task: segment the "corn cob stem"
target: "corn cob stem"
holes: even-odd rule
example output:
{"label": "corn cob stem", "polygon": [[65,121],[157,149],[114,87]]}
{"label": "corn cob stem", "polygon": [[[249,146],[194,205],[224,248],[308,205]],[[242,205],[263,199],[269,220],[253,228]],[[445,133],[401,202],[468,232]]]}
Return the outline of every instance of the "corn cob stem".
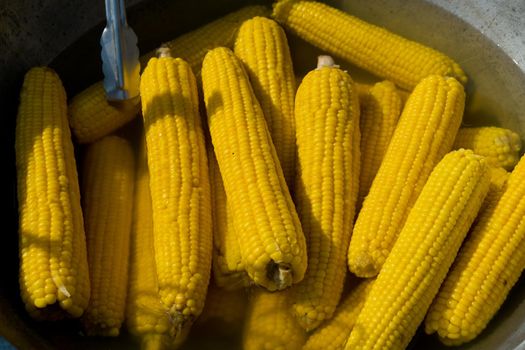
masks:
{"label": "corn cob stem", "polygon": [[90,288],[83,220],[80,204],[80,194],[73,147],[67,117],[66,95],[59,77],[54,71],[45,67],[35,67],[28,71],[24,79],[16,123],[15,149],[16,153],[17,181],[19,221],[20,286],[21,296],[27,310],[32,317],[40,319],[53,319],[67,317],[80,317],[87,306],[90,293]]}
{"label": "corn cob stem", "polygon": [[517,280],[525,267],[525,185],[523,179],[525,175],[525,158],[522,158],[505,184],[503,176],[493,173],[491,177],[492,187],[486,200],[486,206],[477,218],[477,222],[471,231],[456,260],[432,305],[425,322],[425,329],[427,333],[437,332],[442,342],[448,345],[457,345],[472,340],[483,330],[502,304],[510,290]]}
{"label": "corn cob stem", "polygon": [[255,17],[244,22],[241,26],[235,42],[235,53],[243,63],[247,71],[256,97],[260,103],[264,115],[287,183],[291,189],[293,184],[295,171],[295,156],[296,152],[295,141],[294,99],[295,93],[295,80],[290,52],[284,31],[275,21],[262,17]]}
{"label": "corn cob stem", "polygon": [[487,193],[489,185],[488,167],[483,158],[465,150],[450,152],[434,169],[410,213],[399,237],[371,289],[344,349],[405,349],[425,315],[428,308],[455,257],[458,250]]}
{"label": "corn cob stem", "polygon": [[274,3],[273,17],[286,28],[295,34],[321,49],[350,62],[382,78],[393,81],[402,88],[410,90],[424,78],[430,75],[439,75],[457,78],[461,83],[466,83],[467,77],[456,62],[440,52],[392,33],[383,28],[368,23],[346,13],[316,1],[294,0],[281,0]]}
{"label": "corn cob stem", "polygon": [[203,131],[198,110],[198,97],[196,81],[190,67],[184,60],[167,57],[151,59],[142,75],[140,88],[146,137],[153,217],[154,247],[160,297],[164,307],[168,309],[173,328],[179,332],[202,312],[210,274],[212,247],[211,216],[209,177]]}
{"label": "corn cob stem", "polygon": [[228,48],[218,48],[209,52],[204,60],[202,73],[204,96],[211,136],[234,222],[234,227],[240,238],[241,253],[247,272],[255,283],[272,290],[283,289],[302,280],[306,267],[306,250],[304,236],[262,113],[241,63]]}
{"label": "corn cob stem", "polygon": [[419,83],[410,97],[403,111],[376,176],[373,181],[369,192],[358,215],[349,247],[348,262],[350,271],[361,277],[371,277],[377,275],[397,238],[410,209],[414,203],[434,166],[451,148],[462,118],[465,98],[463,87],[453,78],[446,78],[439,76],[430,76]]}
{"label": "corn cob stem", "polygon": [[307,74],[300,85],[296,95],[297,141],[298,157],[295,200],[302,225],[307,240],[308,254],[308,267],[304,280],[295,286],[292,301],[294,314],[302,327],[309,331],[318,326],[323,320],[331,318],[342,292],[346,270],[346,256],[351,233],[357,195],[357,181],[359,174],[356,170],[355,163],[359,164],[359,150],[354,139],[359,136],[359,106],[356,88],[350,76],[338,68],[326,66],[325,60],[320,58],[318,68]]}
{"label": "corn cob stem", "polygon": [[82,187],[83,205],[86,226],[88,257],[91,285],[91,296],[89,304],[83,319],[84,326],[88,335],[118,336],[121,324],[124,319],[128,277],[128,263],[134,181],[135,172],[133,151],[127,141],[119,137],[113,136],[108,136],[90,145],[87,151],[83,167],[83,183]]}

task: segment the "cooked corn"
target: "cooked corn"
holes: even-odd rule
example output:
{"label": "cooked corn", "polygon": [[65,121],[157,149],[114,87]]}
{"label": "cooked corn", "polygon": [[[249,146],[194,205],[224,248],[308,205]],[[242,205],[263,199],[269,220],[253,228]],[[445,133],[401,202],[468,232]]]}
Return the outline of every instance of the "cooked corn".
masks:
{"label": "cooked corn", "polygon": [[438,75],[454,77],[462,83],[466,83],[467,77],[458,64],[442,53],[416,42],[408,40],[385,29],[366,22],[337,9],[316,1],[294,0],[280,0],[275,3],[273,13],[274,18],[293,33],[323,50],[342,58],[382,78],[393,81],[402,88],[410,90],[416,86],[422,79],[430,75]]}
{"label": "cooked corn", "polygon": [[322,321],[331,317],[339,301],[346,273],[346,256],[351,233],[358,188],[356,180],[360,177],[353,164],[360,161],[359,147],[354,138],[359,138],[359,103],[355,84],[347,73],[335,67],[323,67],[312,71],[305,76],[297,92],[295,113],[297,120],[297,173],[295,189],[295,200],[303,229],[307,240],[308,256],[308,267],[304,280],[295,287],[292,299],[293,311],[301,326],[309,331],[318,326]]}
{"label": "cooked corn", "polygon": [[69,106],[70,117],[69,122],[74,135],[76,139],[79,143],[91,143],[111,133],[130,121],[137,115],[140,108],[136,101],[130,101],[115,103],[110,103],[106,100],[106,96],[102,82],[97,82],[80,93],[73,98]]}
{"label": "cooked corn", "polygon": [[124,318],[127,293],[129,248],[132,217],[133,196],[135,171],[133,150],[126,140],[116,136],[108,136],[88,146],[84,162],[83,171],[82,195],[87,244],[89,270],[91,285],[91,297],[87,308],[82,320],[88,335],[117,336]]}
{"label": "cooked corn", "polygon": [[221,288],[232,290],[250,286],[250,279],[244,268],[238,239],[238,235],[234,227],[232,214],[227,202],[223,182],[214,152],[211,149],[208,153],[212,200],[213,233],[214,237],[213,242],[214,249],[213,254],[212,269],[215,283]]}
{"label": "cooked corn", "polygon": [[364,198],[368,193],[373,180],[380,166],[389,144],[391,138],[395,130],[402,108],[402,104],[400,96],[394,84],[389,81],[384,81],[376,84],[368,90],[368,93],[360,95],[361,117],[360,116],[361,139],[361,165],[359,187],[359,197],[358,201],[359,207]]}
{"label": "cooked corn", "polygon": [[510,176],[506,184],[501,185],[501,177],[492,176],[493,188],[487,197],[487,204],[470,233],[429,312],[425,324],[426,333],[437,332],[440,338],[445,344],[456,345],[472,340],[483,330],[505,300],[507,295],[525,267],[525,183],[523,179],[525,175],[525,158],[522,158]]}
{"label": "cooked corn", "polygon": [[346,344],[346,349],[405,349],[416,331],[447,273],[468,230],[478,211],[489,188],[488,166],[483,158],[465,149],[448,153],[434,169],[410,213],[398,239],[373,285]]}
{"label": "cooked corn", "polygon": [[22,88],[16,124],[15,142],[19,220],[20,289],[25,308],[33,318],[44,319],[81,316],[87,306],[90,293],[90,288],[85,238],[77,173],[73,147],[67,117],[66,95],[59,77],[54,71],[45,67],[34,67],[26,73]]}
{"label": "cooked corn", "polygon": [[295,124],[294,113],[295,79],[290,52],[286,36],[283,29],[273,20],[262,17],[255,17],[244,22],[241,26],[235,42],[235,53],[243,63],[249,76],[255,95],[260,103],[263,112],[287,183],[291,189],[294,181],[296,148],[295,143]]}
{"label": "cooked corn", "polygon": [[[142,145],[139,155],[135,186],[133,217],[133,222],[131,234],[129,282],[129,289],[126,310],[126,322],[128,330],[133,334],[144,339],[152,335],[158,334],[158,337],[153,336],[149,338],[163,338],[175,333],[170,328],[170,321],[167,308],[162,305],[158,291],[158,287],[153,238],[153,226],[149,176],[146,156],[145,145]],[[146,342],[155,343],[154,339]]]}
{"label": "cooked corn", "polygon": [[169,57],[151,58],[142,76],[140,88],[145,129],[153,215],[154,244],[159,293],[163,304],[168,310],[173,327],[179,330],[189,323],[201,313],[203,307],[209,280],[211,265],[212,243],[210,188],[206,150],[198,107],[198,95],[196,82],[190,67],[185,61]]}
{"label": "cooked corn", "polygon": [[409,98],[400,118],[380,167],[357,218],[350,244],[348,258],[350,270],[360,277],[372,277],[378,273],[402,228],[410,209],[414,203],[434,166],[451,148],[462,118],[465,98],[463,87],[455,79],[438,76],[431,76],[420,82]]}
{"label": "cooked corn", "polygon": [[255,97],[242,64],[228,48],[218,48],[209,52],[204,59],[202,74],[204,96],[211,136],[229,204],[234,220],[234,226],[239,238],[245,269],[255,283],[271,290],[283,289],[303,279],[307,261],[305,240],[297,214],[289,192],[259,104]]}

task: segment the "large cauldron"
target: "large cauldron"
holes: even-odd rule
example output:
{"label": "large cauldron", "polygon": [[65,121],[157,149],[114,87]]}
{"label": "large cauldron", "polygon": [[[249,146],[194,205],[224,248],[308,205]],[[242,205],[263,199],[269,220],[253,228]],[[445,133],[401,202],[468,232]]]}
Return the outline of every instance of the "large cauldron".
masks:
{"label": "large cauldron", "polygon": [[[21,349],[73,348],[128,349],[135,346],[126,335],[110,340],[87,340],[76,334],[73,328],[63,324],[50,325],[36,322],[30,319],[24,310],[18,292],[17,208],[16,203],[14,148],[14,129],[19,90],[25,72],[33,65],[49,65],[57,71],[64,82],[69,98],[101,77],[101,64],[99,56],[99,37],[104,24],[104,2],[83,0],[0,0],[0,84],[1,128],[4,134],[1,140],[7,179],[2,193],[4,213],[3,228],[0,238],[0,260],[3,272],[0,287],[0,334]],[[516,130],[525,139],[525,2],[521,0],[330,0],[330,4],[344,9],[364,19],[441,50],[458,61],[469,75],[467,111],[464,123],[470,125],[496,124]],[[245,4],[265,1],[237,0],[129,0],[128,20],[138,35],[141,52],[146,52],[160,43],[199,26]],[[523,277],[515,287],[504,306],[479,340],[462,347],[466,349],[517,349],[525,340],[525,283]],[[317,51],[296,38],[290,38],[297,71],[303,72],[314,67]],[[443,348],[435,339],[425,336],[419,332],[411,347],[415,349]],[[190,340],[187,349],[229,349],[228,344],[220,344],[201,339]],[[350,69],[351,73],[366,78],[363,73]]]}

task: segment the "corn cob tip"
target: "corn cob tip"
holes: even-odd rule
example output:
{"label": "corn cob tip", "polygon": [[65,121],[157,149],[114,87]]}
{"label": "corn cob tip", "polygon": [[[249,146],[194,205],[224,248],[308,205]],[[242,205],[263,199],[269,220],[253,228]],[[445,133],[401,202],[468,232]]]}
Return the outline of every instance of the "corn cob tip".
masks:
{"label": "corn cob tip", "polygon": [[460,65],[455,62],[453,62],[451,66],[451,74],[447,76],[454,78],[459,81],[462,85],[466,85],[468,81],[468,77],[467,76],[460,66]]}
{"label": "corn cob tip", "polygon": [[336,65],[334,60],[331,56],[327,55],[320,55],[319,54],[317,63],[317,67],[316,69],[318,70],[324,67],[328,67],[339,68],[339,65]]}
{"label": "corn cob tip", "polygon": [[376,276],[379,272],[380,267],[375,265],[375,259],[364,251],[360,251],[358,256],[354,256],[349,263],[349,270],[357,276],[361,278],[371,278]]}
{"label": "corn cob tip", "polygon": [[279,21],[280,18],[284,18],[288,17],[288,14],[292,7],[294,2],[296,2],[296,0],[278,0],[274,2],[273,7],[272,16],[275,20]]}
{"label": "corn cob tip", "polygon": [[290,265],[285,263],[277,263],[272,260],[267,264],[267,276],[269,280],[273,281],[275,285],[277,290],[282,290],[292,285],[293,279],[293,273]]}

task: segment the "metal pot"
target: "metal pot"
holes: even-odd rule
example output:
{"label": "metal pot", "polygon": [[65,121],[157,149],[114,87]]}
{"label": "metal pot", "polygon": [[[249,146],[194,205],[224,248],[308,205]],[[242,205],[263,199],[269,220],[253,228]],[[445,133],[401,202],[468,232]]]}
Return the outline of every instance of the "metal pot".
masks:
{"label": "metal pot", "polygon": [[[20,349],[71,348],[87,348],[96,347],[129,349],[135,345],[125,336],[109,340],[88,340],[74,333],[75,327],[64,323],[50,324],[37,323],[29,318],[24,309],[18,294],[18,270],[16,184],[14,154],[14,129],[19,90],[25,72],[33,65],[49,65],[59,73],[70,97],[102,77],[98,40],[103,27],[104,7],[103,1],[29,0],[18,1],[0,0],[0,104],[3,109],[2,128],[2,147],[6,158],[8,187],[3,197],[7,207],[5,221],[7,225],[0,239],[0,260],[5,268],[0,289],[0,334]],[[500,125],[515,130],[525,137],[525,44],[523,33],[525,29],[525,2],[521,0],[466,0],[459,2],[448,0],[331,0],[326,2],[395,32],[443,51],[460,63],[470,77],[467,88],[468,98],[464,125]],[[260,2],[269,4],[270,0],[202,0],[198,1],[168,0],[128,0],[128,20],[138,35],[140,52],[146,52],[159,44],[246,4]],[[467,349],[517,349],[525,340],[525,279],[522,278],[513,289],[502,309],[479,339],[461,348]],[[318,51],[296,38],[290,38],[296,71],[303,72],[313,68]],[[411,346],[415,349],[437,349],[442,347],[435,338],[426,336],[420,330]],[[218,348],[220,344],[190,339],[187,349]],[[348,67],[351,74],[366,80],[371,77],[355,69]]]}

